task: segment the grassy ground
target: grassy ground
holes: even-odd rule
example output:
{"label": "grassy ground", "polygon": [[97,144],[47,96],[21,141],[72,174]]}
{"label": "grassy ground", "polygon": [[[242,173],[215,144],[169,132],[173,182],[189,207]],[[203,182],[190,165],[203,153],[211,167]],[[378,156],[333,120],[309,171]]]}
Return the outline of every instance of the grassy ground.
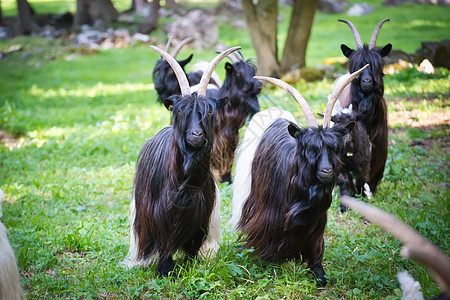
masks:
{"label": "grassy ground", "polygon": [[[215,260],[196,260],[190,265],[177,262],[175,278],[156,278],[153,268],[123,269],[120,265],[128,250],[128,205],[132,196],[132,184],[136,160],[143,143],[169,123],[169,113],[157,102],[151,79],[152,68],[159,56],[141,44],[129,48],[103,51],[96,55],[83,55],[75,50],[75,59],[68,61],[64,58],[73,52],[64,41],[20,37],[13,40],[0,42],[0,51],[6,51],[11,45],[20,44],[24,49],[0,61],[0,128],[8,133],[0,145],[0,187],[6,194],[2,221],[9,230],[9,237],[17,256],[24,289],[30,299],[219,298],[242,299],[296,299],[300,298],[339,299],[398,299],[400,294],[396,273],[406,268],[421,284],[426,298],[436,295],[439,289],[422,266],[402,259],[400,255],[401,243],[375,226],[367,224],[356,213],[339,214],[337,201],[333,201],[326,230],[326,245],[324,265],[330,283],[323,289],[317,288],[309,271],[303,264],[291,261],[278,265],[261,262],[249,253],[239,251],[236,244],[237,236],[229,227],[231,186],[220,185],[222,200],[222,237],[220,250]],[[450,254],[449,140],[450,72],[442,69],[435,75],[425,75],[411,69],[398,74],[385,77],[386,95],[389,108],[390,138],[389,154],[384,179],[371,203],[397,216],[439,246],[446,254]],[[363,39],[367,40],[376,22],[385,17],[392,18],[380,31],[379,45],[393,42],[394,48],[414,53],[422,40],[440,40],[448,37],[450,8],[410,5],[385,9],[376,0],[376,9],[369,17],[351,18],[360,30]],[[335,20],[345,16],[317,14],[308,53],[308,65],[314,65],[327,57],[340,57],[339,44],[354,45],[350,30]],[[296,86],[312,104],[314,112],[323,112],[327,94],[332,90],[333,82],[326,79],[315,83],[300,82]],[[262,108],[279,104],[302,120],[302,116],[294,102],[277,89],[265,88],[260,98]],[[221,25],[221,41],[231,45],[243,44],[246,57],[254,55],[248,35],[227,25]],[[50,4],[63,11],[72,4],[67,1],[32,1],[38,9]],[[210,59],[215,55],[212,48],[196,54],[195,59]],[[12,12],[13,1],[1,2],[7,14]],[[31,54],[27,59],[22,57],[24,52]],[[218,68],[223,76],[223,63]],[[181,57],[191,52],[185,49]]]}

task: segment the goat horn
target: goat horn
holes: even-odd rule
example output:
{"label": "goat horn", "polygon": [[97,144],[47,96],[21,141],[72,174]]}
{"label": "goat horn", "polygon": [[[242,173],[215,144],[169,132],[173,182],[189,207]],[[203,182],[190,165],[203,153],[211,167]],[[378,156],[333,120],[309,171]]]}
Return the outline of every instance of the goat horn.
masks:
{"label": "goat horn", "polygon": [[[238,57],[237,57],[235,52],[231,53],[231,54],[227,56],[233,64],[239,61]],[[216,53],[220,53],[223,51],[217,50],[216,49]]]}
{"label": "goat horn", "polygon": [[188,37],[181,41],[174,49],[171,54],[172,57],[176,58],[176,57],[183,46],[189,43],[195,39],[191,37]]}
{"label": "goat horn", "polygon": [[369,204],[354,198],[347,196],[342,196],[340,200],[341,204],[346,206],[358,212],[371,221],[380,226],[400,240],[404,245],[401,252],[402,256],[416,260],[424,264],[429,270],[431,274],[444,292],[450,296],[450,260],[432,243],[395,217]]}
{"label": "goat horn", "polygon": [[184,96],[191,95],[189,83],[187,77],[185,73],[177,61],[169,54],[165,51],[155,46],[150,46],[153,50],[157,52],[166,59],[166,60],[172,68],[177,78],[180,87],[181,93]]}
{"label": "goat horn", "polygon": [[166,45],[165,50],[167,52],[169,51],[173,36],[171,35],[170,34]]}
{"label": "goat horn", "polygon": [[379,22],[375,28],[372,34],[369,44],[369,50],[374,48],[376,44],[377,37],[380,29],[382,26],[386,21],[390,21],[391,20],[387,18]]}
{"label": "goat horn", "polygon": [[220,61],[231,53],[237,50],[241,49],[241,47],[237,46],[224,51],[218,55],[211,61],[206,69],[203,74],[200,81],[198,90],[197,94],[200,96],[206,96],[207,87],[210,79],[214,70]]}
{"label": "goat horn", "polygon": [[342,22],[347,24],[350,28],[354,36],[357,48],[360,49],[364,48],[363,47],[363,44],[360,36],[356,28],[353,24],[353,23],[347,20],[343,19],[338,19],[339,22]]}
{"label": "goat horn", "polygon": [[353,80],[369,66],[369,64],[366,64],[365,66],[353,73],[348,75],[342,80],[340,84],[336,86],[334,90],[328,97],[328,101],[324,115],[323,126],[323,128],[328,128],[330,124],[332,111],[335,104],[341,93],[348,84]]}
{"label": "goat horn", "polygon": [[314,114],[311,108],[303,96],[293,87],[287,83],[279,79],[274,78],[270,77],[260,76],[254,76],[255,79],[260,80],[264,80],[274,84],[278,86],[288,92],[296,101],[300,106],[306,120],[308,128],[309,127],[317,128],[318,126],[317,121],[314,116]]}

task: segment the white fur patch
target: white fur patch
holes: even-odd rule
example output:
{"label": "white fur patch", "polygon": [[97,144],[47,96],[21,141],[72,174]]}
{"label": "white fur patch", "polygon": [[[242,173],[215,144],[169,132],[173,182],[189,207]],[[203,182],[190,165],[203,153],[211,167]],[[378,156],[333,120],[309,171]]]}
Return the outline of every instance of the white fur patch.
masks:
{"label": "white fur patch", "polygon": [[[19,275],[16,259],[14,252],[11,246],[7,236],[7,230],[5,226],[0,221],[0,299],[10,299],[12,300],[21,299],[21,291]],[[2,203],[5,196],[0,188],[0,218],[2,211]]]}
{"label": "white fur patch", "polygon": [[235,175],[233,183],[232,214],[230,221],[230,223],[235,231],[241,216],[243,206],[250,192],[251,186],[251,169],[253,158],[261,136],[268,127],[278,118],[284,118],[296,124],[298,124],[292,114],[278,107],[271,107],[254,115],[246,130],[243,142],[238,146],[237,153],[238,158],[235,169]]}
{"label": "white fur patch", "polygon": [[406,271],[404,271],[397,274],[397,278],[400,284],[400,286],[402,290],[402,300],[423,300],[424,298],[421,289],[420,283],[414,280],[414,278]]}

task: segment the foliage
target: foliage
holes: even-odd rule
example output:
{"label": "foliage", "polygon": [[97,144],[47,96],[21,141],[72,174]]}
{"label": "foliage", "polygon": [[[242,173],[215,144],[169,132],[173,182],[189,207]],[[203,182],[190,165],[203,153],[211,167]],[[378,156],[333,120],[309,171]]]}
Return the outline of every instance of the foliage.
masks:
{"label": "foliage", "polygon": [[[0,144],[0,187],[6,195],[2,221],[9,230],[8,234],[17,256],[24,289],[30,299],[91,299],[95,298],[128,299],[168,298],[239,299],[368,299],[398,299],[401,293],[395,276],[398,271],[406,269],[420,282],[427,298],[437,295],[438,288],[423,266],[400,257],[400,242],[374,225],[367,224],[355,213],[340,214],[337,198],[331,206],[326,230],[324,267],[330,282],[325,289],[317,288],[311,273],[304,264],[292,261],[276,264],[259,261],[250,251],[241,251],[237,234],[232,231],[228,222],[231,212],[231,187],[227,184],[221,184],[222,241],[217,257],[211,261],[198,259],[186,264],[180,258],[176,260],[175,276],[168,278],[155,278],[153,267],[127,270],[120,265],[128,250],[129,203],[132,196],[132,185],[136,159],[144,142],[169,123],[169,113],[157,102],[151,79],[152,68],[159,56],[142,44],[123,49],[102,51],[97,55],[78,55],[72,60],[64,59],[70,54],[64,41],[22,37],[0,43],[0,50],[4,51],[14,44],[23,45],[22,53],[13,53],[0,62],[0,128],[13,135],[20,134],[21,138],[10,148]],[[432,120],[435,113],[449,114],[450,75],[446,69],[434,75],[425,75],[410,69],[396,75],[386,76],[385,83],[390,116],[406,113],[408,119],[392,121],[388,161],[383,182],[371,203],[397,216],[440,247],[446,254],[450,254],[450,221],[448,217],[450,208],[448,154],[439,139],[448,136],[448,125],[411,128],[408,112],[415,112],[419,121]],[[443,15],[449,8],[409,5],[388,9],[392,20],[380,33],[380,45],[395,40],[394,46],[417,48],[418,41],[435,37],[448,23]],[[336,19],[344,15],[316,14],[308,61],[314,64],[329,56],[340,56],[339,43],[354,44],[348,28],[339,28]],[[312,83],[300,82],[295,85],[311,104],[315,112],[323,112],[327,96],[334,86],[331,79]],[[260,98],[262,108],[279,105],[292,112],[302,123],[304,118],[293,100],[278,88],[266,87]],[[248,34],[226,24],[221,24],[221,42],[231,45],[242,44],[245,58],[254,56]],[[377,11],[367,17],[353,19],[366,40],[375,23],[387,15],[376,0]],[[215,54],[212,48],[195,52],[194,60],[210,60]],[[59,5],[68,1],[29,1],[39,9],[47,5]],[[412,26],[421,23],[432,13],[426,26]],[[12,0],[1,2],[6,12]],[[185,48],[179,57],[187,56],[191,50]],[[218,67],[219,75],[223,78],[223,62]],[[163,44],[165,37],[161,31],[157,35]],[[405,19],[405,23],[394,30],[394,25]],[[21,55],[25,52],[30,54],[27,59]]]}

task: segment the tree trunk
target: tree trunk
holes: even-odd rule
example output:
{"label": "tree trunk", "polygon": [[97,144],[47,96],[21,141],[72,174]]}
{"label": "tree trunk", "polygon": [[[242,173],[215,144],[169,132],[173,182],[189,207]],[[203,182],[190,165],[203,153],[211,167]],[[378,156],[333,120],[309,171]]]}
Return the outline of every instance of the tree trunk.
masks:
{"label": "tree trunk", "polygon": [[310,35],[318,0],[303,0],[301,1],[294,1],[291,17],[289,29],[283,52],[281,67],[282,72],[290,71],[293,69],[297,69],[306,65],[306,51],[308,42]]}
{"label": "tree trunk", "polygon": [[104,25],[108,27],[112,25],[117,19],[119,15],[113,4],[110,0],[77,0],[77,10],[74,23],[75,26],[79,26],[83,24],[89,24],[91,25],[100,20]]}
{"label": "tree trunk", "polygon": [[278,50],[277,45],[277,27],[278,5],[277,0],[259,0],[255,6],[252,0],[242,0],[242,2],[244,13],[256,53],[257,59],[258,74],[277,77],[279,76]]}
{"label": "tree trunk", "polygon": [[138,32],[142,33],[147,34],[151,32],[155,29],[157,28],[158,20],[159,20],[159,16],[160,0],[153,0],[151,4],[150,13],[148,17],[147,21],[139,26]]}
{"label": "tree trunk", "polygon": [[31,32],[31,20],[32,10],[27,0],[17,0],[17,5],[18,13],[20,28],[22,34],[29,35]]}
{"label": "tree trunk", "polygon": [[132,0],[132,4],[130,9],[128,10],[131,11],[135,11],[137,12],[142,10],[148,3],[148,1],[146,0]]}

